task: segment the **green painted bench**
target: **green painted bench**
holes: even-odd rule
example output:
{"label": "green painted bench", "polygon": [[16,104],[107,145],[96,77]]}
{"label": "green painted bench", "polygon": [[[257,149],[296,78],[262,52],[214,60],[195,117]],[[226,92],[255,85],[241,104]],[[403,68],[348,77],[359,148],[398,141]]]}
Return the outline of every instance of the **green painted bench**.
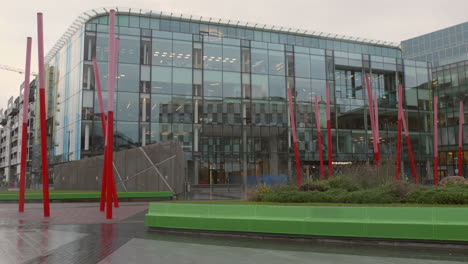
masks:
{"label": "green painted bench", "polygon": [[435,240],[450,241],[468,241],[468,208],[408,207],[350,207],[328,206],[285,206],[263,205],[224,205],[202,204],[164,203],[151,203],[145,219],[145,225],[150,227],[180,229],[247,232],[278,234],[371,238]]}

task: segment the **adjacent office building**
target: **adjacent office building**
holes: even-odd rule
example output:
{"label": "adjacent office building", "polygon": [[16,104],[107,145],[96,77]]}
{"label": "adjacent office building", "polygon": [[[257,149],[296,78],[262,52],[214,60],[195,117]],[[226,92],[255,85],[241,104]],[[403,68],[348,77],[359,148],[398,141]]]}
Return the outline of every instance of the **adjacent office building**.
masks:
{"label": "adjacent office building", "polygon": [[[16,97],[12,97],[8,100],[8,104],[6,110],[0,109],[0,125],[3,125],[0,129],[0,180],[6,179],[4,180],[12,187],[16,186],[19,181],[21,154],[21,143],[23,115],[23,111],[22,107],[24,102],[23,94],[24,86],[24,82],[20,88],[20,96]],[[28,112],[29,124],[28,130],[27,163],[26,169],[28,173],[32,171],[32,153],[34,122],[34,108],[34,95],[35,85],[34,80],[30,85],[31,92],[29,100],[26,100],[30,108]],[[35,184],[34,177],[30,176],[27,180],[27,186],[30,188],[31,184]]]}
{"label": "adjacent office building", "polygon": [[[432,179],[430,164],[432,157],[432,96],[431,73],[427,62],[403,59],[398,44],[288,28],[236,21],[160,12],[117,8],[116,33],[120,40],[115,101],[115,148],[119,150],[177,138],[185,152],[188,164],[187,179],[190,183],[229,184],[240,183],[242,176],[269,177],[286,177],[294,173],[294,157],[286,89],[293,89],[298,143],[303,177],[312,176],[317,177],[319,155],[313,98],[317,95],[320,101],[321,130],[326,136],[325,99],[326,85],[331,89],[332,144],[334,161],[348,163],[373,162],[372,140],[364,76],[370,74],[374,93],[378,95],[381,151],[385,159],[393,158],[396,150],[397,106],[397,85],[404,84],[404,106],[407,112],[408,124],[419,174],[423,182]],[[104,105],[107,105],[108,9],[93,9],[82,14],[49,52],[46,58],[46,86],[48,98],[48,120],[52,163],[76,160],[102,154],[104,145],[92,58],[97,57],[104,94]],[[403,165],[407,177],[412,178],[406,156]],[[324,139],[323,148],[326,153],[329,147]]]}
{"label": "adjacent office building", "polygon": [[[439,149],[440,165],[439,172],[440,176],[455,175],[457,171],[458,149],[458,142],[459,102],[464,101],[464,110],[465,120],[467,120],[468,114],[468,21],[461,24],[416,37],[402,42],[402,53],[404,58],[426,61],[432,63],[432,79],[434,95],[439,96]],[[468,149],[468,125],[464,123],[463,130],[463,134],[464,150]],[[468,167],[468,151],[464,151],[463,156],[463,175],[468,175],[467,171]]]}

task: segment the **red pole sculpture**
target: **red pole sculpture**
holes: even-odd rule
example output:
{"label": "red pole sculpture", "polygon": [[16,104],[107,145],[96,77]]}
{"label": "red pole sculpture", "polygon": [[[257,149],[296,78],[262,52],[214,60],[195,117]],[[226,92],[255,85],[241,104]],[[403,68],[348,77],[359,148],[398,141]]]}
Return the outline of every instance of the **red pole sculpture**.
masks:
{"label": "red pole sculpture", "polygon": [[331,124],[331,120],[330,93],[329,86],[326,86],[326,103],[327,117],[327,121],[328,151],[328,175],[329,179],[331,179],[333,175],[332,158],[332,143]]}
{"label": "red pole sculpture", "polygon": [[113,115],[114,95],[114,91],[116,75],[116,60],[115,23],[115,10],[111,9],[109,16],[109,39],[108,44],[109,48],[108,69],[108,116],[106,130],[107,128],[106,139],[106,147],[105,162],[104,166],[106,167],[106,178],[105,182],[106,187],[105,189],[107,205],[106,212],[106,219],[112,219],[112,203],[113,189],[112,184],[114,184],[113,177],[113,171],[112,167],[113,157]]}
{"label": "red pole sculpture", "polygon": [[301,184],[301,178],[300,165],[298,149],[297,142],[296,132],[295,119],[294,110],[292,102],[292,97],[291,88],[287,88],[288,96],[288,103],[290,114],[291,127],[292,131],[294,148],[295,154],[295,160],[297,179],[297,183],[299,187]]}
{"label": "red pole sculpture", "polygon": [[[406,117],[405,119],[404,113],[402,108],[400,108],[399,115],[401,115],[401,117],[405,134],[410,159],[412,170],[414,181],[417,185],[418,183],[418,176],[417,176],[415,164],[414,159],[412,148],[410,140],[409,133],[406,122]],[[400,94],[401,98],[403,97]]]}
{"label": "red pole sculpture", "polygon": [[31,55],[32,38],[28,36],[27,41],[25,71],[24,90],[23,95],[23,104],[22,127],[21,155],[20,170],[20,181],[19,204],[19,212],[24,212],[25,185],[26,169],[27,144],[28,122],[29,93],[29,92]]}
{"label": "red pole sculpture", "polygon": [[[97,90],[98,97],[98,101],[101,113],[100,113],[102,128],[103,137],[106,141],[106,126],[105,122],[106,122],[104,106],[103,107],[102,91],[101,87],[100,78],[97,61],[96,58],[93,58],[93,65],[95,77],[95,82]],[[106,184],[105,180],[106,170],[105,162],[103,166],[102,178],[100,202],[100,211],[104,211],[105,206],[104,202],[105,194],[105,188]]]}
{"label": "red pole sculpture", "polygon": [[38,42],[38,63],[39,71],[38,75],[39,83],[39,94],[40,116],[40,129],[42,165],[42,173],[43,195],[44,217],[50,217],[49,196],[48,169],[47,139],[46,117],[45,92],[44,58],[43,35],[43,13],[37,13],[37,20]]}
{"label": "red pole sculpture", "polygon": [[318,148],[319,154],[320,160],[319,158],[320,164],[320,175],[322,180],[325,180],[324,171],[323,157],[322,150],[322,141],[320,125],[320,117],[318,101],[318,97],[316,94],[315,99],[315,111],[316,121],[318,140]]}
{"label": "red pole sculpture", "polygon": [[377,148],[377,152],[376,157],[377,157],[376,161],[377,168],[379,167],[380,157],[380,142],[379,123],[379,117],[378,102],[377,93],[374,93],[374,97],[375,115],[374,119],[375,121],[375,125],[374,123],[375,129],[375,134],[374,141],[376,141]]}
{"label": "red pole sculpture", "polygon": [[372,95],[370,82],[370,78],[367,74],[366,77],[366,84],[369,109],[369,115],[371,123],[371,126],[373,139],[374,159],[375,157],[376,166],[378,166],[378,158],[377,153],[378,153],[376,141],[375,128],[374,118],[375,112],[374,114]]}
{"label": "red pole sculpture", "polygon": [[434,185],[438,186],[439,182],[438,168],[439,166],[438,147],[438,97],[434,96],[433,105],[434,103],[434,143],[433,141],[434,149]]}
{"label": "red pole sculpture", "polygon": [[398,118],[397,133],[397,149],[396,168],[396,180],[400,180],[401,166],[401,142],[402,118],[400,114],[400,109],[402,109],[402,85],[399,85],[398,92],[398,115],[397,120]]}
{"label": "red pole sculpture", "polygon": [[463,141],[463,126],[464,120],[463,105],[463,101],[460,101],[459,110],[459,132],[458,151],[458,176],[462,176],[462,169],[463,159],[462,155],[463,153],[462,149]]}

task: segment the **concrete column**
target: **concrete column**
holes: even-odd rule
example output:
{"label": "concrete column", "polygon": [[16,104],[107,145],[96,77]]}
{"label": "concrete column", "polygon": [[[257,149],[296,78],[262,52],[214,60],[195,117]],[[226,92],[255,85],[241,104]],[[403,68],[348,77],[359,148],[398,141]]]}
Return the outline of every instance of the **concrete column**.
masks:
{"label": "concrete column", "polygon": [[146,146],[146,126],[142,126],[142,146]]}

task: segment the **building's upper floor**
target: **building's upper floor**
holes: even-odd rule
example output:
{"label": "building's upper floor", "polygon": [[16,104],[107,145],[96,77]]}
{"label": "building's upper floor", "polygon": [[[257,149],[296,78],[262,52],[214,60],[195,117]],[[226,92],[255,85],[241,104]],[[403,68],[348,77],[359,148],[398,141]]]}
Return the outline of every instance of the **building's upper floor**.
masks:
{"label": "building's upper floor", "polygon": [[461,61],[468,60],[468,22],[467,22],[436,31],[413,38],[401,42],[403,58],[432,62],[433,66],[441,66]]}

